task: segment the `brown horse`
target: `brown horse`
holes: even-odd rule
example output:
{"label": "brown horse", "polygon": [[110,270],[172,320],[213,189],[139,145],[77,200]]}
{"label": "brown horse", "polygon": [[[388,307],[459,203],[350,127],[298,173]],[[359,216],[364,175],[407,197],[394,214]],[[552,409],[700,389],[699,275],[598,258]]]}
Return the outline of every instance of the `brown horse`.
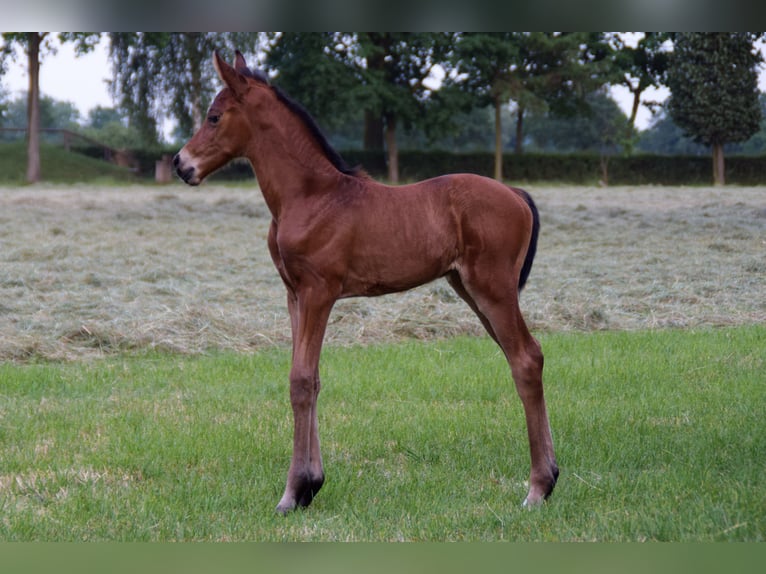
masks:
{"label": "brown horse", "polygon": [[294,424],[293,452],[284,493],[276,509],[281,513],[309,505],[325,481],[317,425],[317,399],[320,388],[318,364],[325,330],[333,305],[338,299],[356,296],[373,296],[403,291],[443,277],[468,304],[506,355],[525,412],[531,456],[531,470],[526,505],[538,504],[550,495],[558,475],[543,392],[543,357],[540,346],[527,329],[519,307],[519,292],[528,277],[536,247],[540,218],[529,194],[488,178],[469,174],[447,175],[409,185],[392,187],[377,183],[360,170],[349,168],[326,140],[309,114],[270,82],[261,72],[251,72],[239,51],[233,68],[214,53],[214,64],[224,86],[211,105],[203,126],[173,159],[179,176],[189,185],[198,185],[206,176],[236,157],[246,157],[251,163],[273,219],[267,240],[272,259],[285,284],[292,331],[292,365],[289,377]]}

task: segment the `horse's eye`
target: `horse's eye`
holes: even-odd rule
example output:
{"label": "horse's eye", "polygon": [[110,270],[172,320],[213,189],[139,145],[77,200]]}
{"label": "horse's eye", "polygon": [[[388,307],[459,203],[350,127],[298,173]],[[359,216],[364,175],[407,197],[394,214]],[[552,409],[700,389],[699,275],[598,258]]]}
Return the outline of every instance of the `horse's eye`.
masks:
{"label": "horse's eye", "polygon": [[220,119],[220,115],[219,114],[215,114],[213,115],[209,115],[208,118],[208,122],[213,125],[217,124],[218,123]]}

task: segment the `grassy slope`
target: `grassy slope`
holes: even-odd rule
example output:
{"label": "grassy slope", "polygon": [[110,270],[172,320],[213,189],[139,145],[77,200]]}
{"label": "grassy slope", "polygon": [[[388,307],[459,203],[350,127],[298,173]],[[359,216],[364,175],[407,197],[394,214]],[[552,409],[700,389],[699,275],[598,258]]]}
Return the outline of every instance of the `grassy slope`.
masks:
{"label": "grassy slope", "polygon": [[[135,176],[128,170],[100,160],[72,152],[68,152],[59,146],[41,144],[41,162],[42,180],[47,182],[64,183],[73,183],[112,180],[124,182],[135,180]],[[12,143],[0,143],[0,184],[19,184],[25,182],[26,172],[26,145],[23,141]]]}
{"label": "grassy slope", "polygon": [[765,540],[763,471],[766,327],[748,326],[716,330],[544,335],[547,394],[562,475],[554,497],[540,510],[521,509],[529,461],[522,413],[501,355],[489,340],[466,337],[432,343],[410,342],[372,347],[329,348],[324,357],[320,420],[328,482],[310,510],[283,518],[273,515],[288,464],[291,428],[286,381],[289,352],[276,348],[248,355],[230,353],[192,357],[167,354],[113,357],[93,362],[0,365],[0,540],[631,540]]}

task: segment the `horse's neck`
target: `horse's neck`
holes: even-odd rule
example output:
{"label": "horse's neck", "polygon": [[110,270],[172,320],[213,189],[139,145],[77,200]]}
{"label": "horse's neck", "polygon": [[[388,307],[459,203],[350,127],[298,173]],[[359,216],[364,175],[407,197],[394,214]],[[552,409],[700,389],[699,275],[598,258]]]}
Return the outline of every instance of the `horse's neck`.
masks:
{"label": "horse's neck", "polygon": [[272,215],[277,218],[284,207],[304,200],[309,197],[334,188],[340,174],[330,161],[322,152],[318,145],[305,130],[296,130],[291,137],[290,131],[283,126],[262,132],[264,137],[256,137],[248,151],[248,157],[254,169],[258,182]]}

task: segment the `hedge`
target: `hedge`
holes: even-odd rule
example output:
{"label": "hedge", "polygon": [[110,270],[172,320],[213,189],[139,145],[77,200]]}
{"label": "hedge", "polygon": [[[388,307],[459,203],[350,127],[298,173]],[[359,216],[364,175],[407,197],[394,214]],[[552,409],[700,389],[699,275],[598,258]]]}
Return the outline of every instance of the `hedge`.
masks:
{"label": "hedge", "polygon": [[[671,156],[649,155],[615,156],[604,158],[592,153],[554,154],[530,153],[517,154],[510,153],[503,155],[503,176],[510,182],[560,182],[576,184],[595,184],[604,179],[603,165],[606,164],[608,185],[707,185],[712,184],[712,159],[708,156]],[[414,181],[449,173],[466,172],[492,176],[494,169],[494,155],[490,152],[456,153],[441,151],[402,150],[399,156],[400,181]],[[766,184],[766,156],[728,156],[726,160],[726,182],[730,184],[749,185]],[[383,151],[347,150],[340,153],[349,165],[359,165],[377,180],[387,178],[386,158]],[[155,161],[165,154],[176,153],[175,147],[149,150],[130,150],[138,164],[139,176],[154,178]],[[211,177],[217,180],[240,180],[253,178],[253,173],[248,161],[234,161]]]}
{"label": "hedge", "polygon": [[[599,155],[590,153],[556,154],[525,153],[521,154],[504,154],[503,159],[503,176],[510,181],[526,182],[535,181],[593,184],[602,180],[604,176],[602,164],[606,164],[608,183],[612,185],[637,185],[646,184],[669,185],[707,185],[712,183],[712,158],[705,156],[668,156],[650,155],[616,156],[602,159]],[[401,151],[399,158],[400,179],[404,181],[418,180],[447,173],[468,172],[491,176],[494,170],[494,158],[492,152],[458,153],[427,151]],[[766,156],[731,156],[726,158],[726,181],[731,184],[752,185],[766,184]],[[349,164],[358,164],[365,168],[374,178],[386,178],[386,168],[384,153],[349,151],[342,154]]]}

